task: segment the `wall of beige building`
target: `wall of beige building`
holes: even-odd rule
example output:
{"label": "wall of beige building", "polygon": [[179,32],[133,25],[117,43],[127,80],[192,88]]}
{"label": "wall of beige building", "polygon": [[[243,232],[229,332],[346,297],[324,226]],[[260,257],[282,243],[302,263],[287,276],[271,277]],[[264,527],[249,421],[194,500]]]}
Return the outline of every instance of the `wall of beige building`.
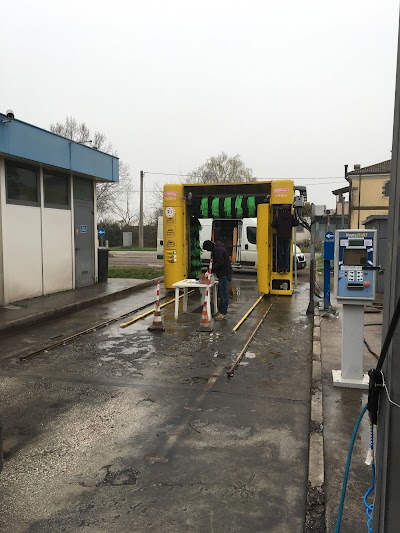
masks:
{"label": "wall of beige building", "polygon": [[[337,201],[336,206],[336,213],[337,215],[341,215],[342,213],[342,203],[339,201]],[[345,216],[347,216],[349,212],[349,202],[347,201],[344,202],[343,211]]]}
{"label": "wall of beige building", "polygon": [[383,189],[384,185],[391,177],[385,173],[381,175],[375,175],[371,176],[361,175],[361,178],[356,176],[352,176],[352,194],[351,217],[351,222],[350,227],[353,229],[364,228],[363,221],[369,216],[375,214],[384,215],[388,214],[389,198],[383,195]]}

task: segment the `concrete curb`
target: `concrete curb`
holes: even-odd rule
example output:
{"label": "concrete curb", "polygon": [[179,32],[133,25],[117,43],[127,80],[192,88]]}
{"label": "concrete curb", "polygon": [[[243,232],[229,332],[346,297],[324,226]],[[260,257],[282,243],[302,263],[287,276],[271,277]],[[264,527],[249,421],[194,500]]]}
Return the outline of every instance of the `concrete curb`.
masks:
{"label": "concrete curb", "polygon": [[32,326],[52,319],[61,317],[104,302],[111,301],[127,296],[142,289],[153,285],[158,281],[163,281],[163,277],[150,280],[144,280],[143,283],[114,292],[103,295],[100,295],[77,302],[67,304],[61,307],[48,309],[44,311],[23,317],[0,325],[0,334],[7,333],[18,328]]}
{"label": "concrete curb", "polygon": [[311,411],[310,418],[309,454],[308,485],[305,532],[321,532],[326,532],[325,512],[324,468],[323,414],[322,391],[321,337],[319,308],[316,305],[314,309],[313,344],[312,361]]}

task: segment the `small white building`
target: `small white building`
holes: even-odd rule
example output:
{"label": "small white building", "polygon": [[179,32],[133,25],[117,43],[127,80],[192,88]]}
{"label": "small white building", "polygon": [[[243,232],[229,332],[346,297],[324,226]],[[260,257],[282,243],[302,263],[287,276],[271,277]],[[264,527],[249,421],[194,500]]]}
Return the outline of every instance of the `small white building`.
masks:
{"label": "small white building", "polygon": [[13,118],[12,113],[0,114],[0,306],[25,299],[90,285],[97,282],[97,242],[95,182],[100,181],[118,182],[119,177],[119,164],[117,158]]}

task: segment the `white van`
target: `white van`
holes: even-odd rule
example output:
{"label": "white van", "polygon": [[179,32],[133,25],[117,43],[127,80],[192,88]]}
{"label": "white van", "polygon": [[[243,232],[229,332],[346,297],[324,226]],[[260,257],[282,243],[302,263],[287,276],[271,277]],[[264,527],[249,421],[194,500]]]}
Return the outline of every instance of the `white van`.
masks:
{"label": "white van", "polygon": [[[256,245],[257,225],[257,218],[245,218],[243,219],[199,219],[202,227],[200,234],[200,246],[202,247],[205,240],[222,241],[225,245],[231,258],[233,268],[243,268],[256,270],[257,266],[257,249]],[[157,259],[163,259],[163,216],[158,217],[157,242]],[[306,263],[305,256],[297,245],[296,250],[293,242],[293,252],[296,256],[297,264],[297,269],[302,269],[306,267]],[[208,265],[211,253],[203,250],[201,257],[203,265]]]}
{"label": "white van", "polygon": [[164,254],[163,253],[163,216],[159,216],[158,218],[157,235],[157,259],[163,259]]}
{"label": "white van", "polygon": [[[200,232],[200,246],[202,247],[205,240],[221,241],[225,244],[232,261],[233,266],[237,268],[243,267],[255,269],[257,266],[257,251],[256,242],[257,218],[245,218],[243,219],[201,219],[202,230]],[[203,263],[209,263],[210,252],[203,251],[201,258]]]}

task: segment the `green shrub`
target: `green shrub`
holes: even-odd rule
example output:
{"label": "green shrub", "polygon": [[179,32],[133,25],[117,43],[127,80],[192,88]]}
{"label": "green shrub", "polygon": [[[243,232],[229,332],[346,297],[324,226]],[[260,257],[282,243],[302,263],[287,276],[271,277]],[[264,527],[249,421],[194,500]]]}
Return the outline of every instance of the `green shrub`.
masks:
{"label": "green shrub", "polygon": [[163,269],[154,268],[150,267],[128,266],[109,266],[108,273],[108,278],[120,278],[143,279],[152,279],[163,276]]}

